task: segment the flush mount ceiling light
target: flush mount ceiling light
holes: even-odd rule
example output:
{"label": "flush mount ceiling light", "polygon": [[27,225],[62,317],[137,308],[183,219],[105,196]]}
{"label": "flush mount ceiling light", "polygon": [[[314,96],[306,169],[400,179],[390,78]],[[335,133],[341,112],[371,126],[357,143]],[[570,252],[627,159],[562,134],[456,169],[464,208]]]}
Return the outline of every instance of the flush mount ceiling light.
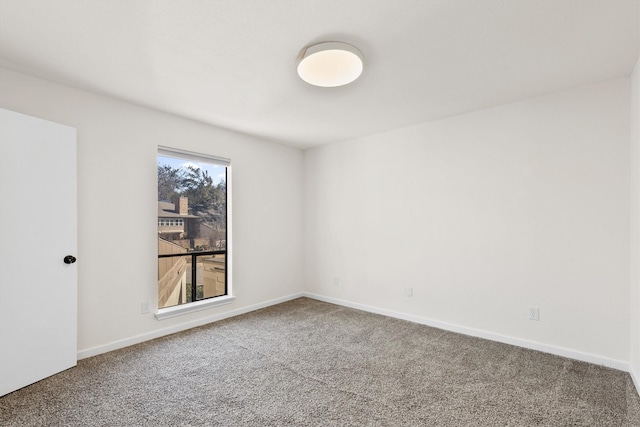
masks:
{"label": "flush mount ceiling light", "polygon": [[341,42],[324,42],[307,47],[302,51],[298,62],[297,71],[301,79],[310,84],[322,87],[333,87],[342,86],[351,83],[359,77],[363,69],[363,57],[361,52],[356,48],[349,44]]}

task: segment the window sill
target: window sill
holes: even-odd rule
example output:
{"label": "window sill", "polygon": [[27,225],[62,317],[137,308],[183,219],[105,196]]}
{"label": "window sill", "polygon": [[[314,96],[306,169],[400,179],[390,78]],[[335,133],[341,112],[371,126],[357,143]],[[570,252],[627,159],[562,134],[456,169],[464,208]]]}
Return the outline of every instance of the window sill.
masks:
{"label": "window sill", "polygon": [[161,320],[186,314],[210,308],[228,304],[232,302],[235,298],[235,296],[229,295],[224,295],[226,296],[217,297],[195,302],[172,307],[159,309],[155,315],[157,320]]}

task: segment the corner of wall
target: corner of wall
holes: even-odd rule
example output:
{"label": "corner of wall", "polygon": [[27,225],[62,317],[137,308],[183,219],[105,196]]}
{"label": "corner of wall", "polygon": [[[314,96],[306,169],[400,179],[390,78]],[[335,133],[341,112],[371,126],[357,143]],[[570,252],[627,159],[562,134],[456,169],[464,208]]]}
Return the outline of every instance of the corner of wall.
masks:
{"label": "corner of wall", "polygon": [[640,58],[636,63],[631,77],[630,134],[630,183],[629,187],[630,209],[630,275],[629,293],[630,299],[630,341],[629,372],[639,393],[640,393],[640,384],[638,375],[640,371]]}

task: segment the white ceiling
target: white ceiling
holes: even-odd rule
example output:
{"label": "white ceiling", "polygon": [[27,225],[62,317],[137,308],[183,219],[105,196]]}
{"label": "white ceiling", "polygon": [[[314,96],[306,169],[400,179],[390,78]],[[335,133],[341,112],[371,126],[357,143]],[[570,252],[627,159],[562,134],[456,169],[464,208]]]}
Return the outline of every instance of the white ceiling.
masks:
{"label": "white ceiling", "polygon": [[[252,0],[51,0],[0,0],[0,66],[195,119],[203,122],[303,148],[363,136],[577,86],[629,75],[638,56],[639,0]],[[316,88],[305,83],[295,74],[295,61],[301,49],[310,43],[337,40],[352,43],[363,52],[366,66],[362,76],[352,85],[336,88]]]}

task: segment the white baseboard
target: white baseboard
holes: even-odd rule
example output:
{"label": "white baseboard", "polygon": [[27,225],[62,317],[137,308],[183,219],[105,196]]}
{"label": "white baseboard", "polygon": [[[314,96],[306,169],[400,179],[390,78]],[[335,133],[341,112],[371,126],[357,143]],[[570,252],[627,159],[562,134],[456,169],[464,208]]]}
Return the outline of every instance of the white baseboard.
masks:
{"label": "white baseboard", "polygon": [[301,297],[305,297],[373,313],[409,321],[445,330],[534,350],[608,367],[629,373],[639,394],[640,392],[640,378],[631,367],[629,363],[624,361],[537,342],[444,322],[420,316],[413,315],[354,302],[307,292],[300,292],[223,313],[213,315],[166,328],[152,331],[102,345],[78,351],[77,355],[79,360],[122,348],[210,323],[244,314]]}
{"label": "white baseboard", "polygon": [[634,369],[630,366],[629,365],[628,373],[629,373],[637,391],[639,395],[640,393],[640,383],[639,379],[640,379],[636,374]]}
{"label": "white baseboard", "polygon": [[192,321],[162,329],[156,330],[120,340],[115,341],[102,345],[78,351],[77,356],[78,360],[90,357],[136,344],[189,329],[228,318],[244,314],[253,311],[302,297],[304,293],[297,293],[286,296],[270,300],[260,303],[240,308],[230,311],[205,317]]}
{"label": "white baseboard", "polygon": [[630,369],[629,363],[624,361],[609,358],[597,355],[532,341],[468,327],[457,325],[428,318],[394,311],[366,305],[331,297],[324,296],[312,293],[304,292],[303,296],[321,301],[383,315],[462,334],[490,340],[573,359],[608,367],[618,370],[625,371],[630,373],[638,390],[638,383]]}

